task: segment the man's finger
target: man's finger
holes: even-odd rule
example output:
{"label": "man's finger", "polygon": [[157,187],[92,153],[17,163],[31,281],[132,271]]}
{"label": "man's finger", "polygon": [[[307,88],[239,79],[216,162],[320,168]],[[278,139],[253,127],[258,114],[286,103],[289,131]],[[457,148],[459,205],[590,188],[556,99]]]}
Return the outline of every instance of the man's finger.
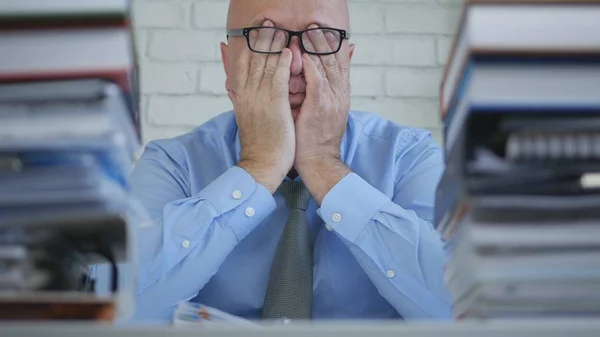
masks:
{"label": "man's finger", "polygon": [[259,31],[257,30],[251,30],[249,33],[249,41],[250,49],[253,50],[256,46],[256,44],[258,40],[258,35]]}
{"label": "man's finger", "polygon": [[[263,28],[255,36],[253,41],[251,36],[251,45],[253,45],[253,51],[250,63],[250,67],[247,86],[253,88],[258,88],[262,80],[267,59],[267,54],[259,53],[261,52],[270,51],[276,29]],[[266,20],[263,25],[265,27],[273,27],[273,23],[268,20]]]}
{"label": "man's finger", "polygon": [[291,74],[290,70],[292,59],[292,52],[288,48],[284,48],[279,56],[278,61],[272,82],[271,89],[272,99],[278,99],[287,98],[289,95],[289,82]]}
{"label": "man's finger", "polygon": [[[333,31],[329,32],[325,30],[314,30],[318,27],[314,24],[309,27],[309,31],[305,35],[312,45],[314,49],[313,50],[320,53],[331,53],[337,49],[337,45],[332,49],[330,45],[331,41],[328,41],[327,34],[337,34]],[[331,55],[324,55],[319,57],[323,66],[328,80],[334,86],[338,86],[340,74],[339,72],[338,63],[334,55],[330,54]],[[336,37],[329,36],[329,40]]]}
{"label": "man's finger", "polygon": [[332,52],[337,50],[338,49],[340,45],[341,35],[339,32],[332,29],[324,29],[323,32],[326,40]]}
{"label": "man's finger", "polygon": [[251,52],[248,48],[244,48],[241,53],[235,65],[235,77],[234,88],[233,88],[236,92],[240,92],[241,90],[245,89],[247,82],[249,74],[249,70],[251,57]]}
{"label": "man's finger", "polygon": [[311,97],[315,98],[323,94],[324,89],[325,85],[325,78],[319,71],[317,64],[314,60],[312,56],[307,54],[303,54],[303,72],[304,72],[307,85],[307,97]]}
{"label": "man's finger", "polygon": [[[264,70],[264,74],[262,80],[261,87],[264,86],[268,87],[271,86],[275,73],[278,69],[278,65],[280,62],[280,54],[272,54],[268,55],[266,64]],[[285,46],[287,41],[287,36],[285,32],[280,30],[277,30],[274,35],[270,50],[270,52],[281,52]]]}
{"label": "man's finger", "polygon": [[[316,67],[319,73],[324,79],[327,78],[327,75],[324,67],[319,56],[310,54],[307,54],[308,58],[312,60]],[[307,39],[303,42],[305,47],[309,50],[314,51],[315,49],[314,45],[313,44],[310,40],[311,39]]]}
{"label": "man's finger", "polygon": [[232,102],[234,106],[237,104],[237,96],[234,90],[228,90],[228,96],[229,98]]}

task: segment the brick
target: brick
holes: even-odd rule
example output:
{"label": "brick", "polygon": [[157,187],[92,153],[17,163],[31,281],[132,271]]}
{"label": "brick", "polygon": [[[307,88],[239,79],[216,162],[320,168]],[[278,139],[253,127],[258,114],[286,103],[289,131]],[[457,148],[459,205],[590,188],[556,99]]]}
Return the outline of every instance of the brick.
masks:
{"label": "brick", "polygon": [[224,96],[190,95],[177,96],[155,95],[150,98],[149,105],[149,121],[154,125],[177,126],[177,127],[186,126],[197,126],[202,124],[211,118],[221,113],[232,109],[232,105],[228,97]]}
{"label": "brick", "polygon": [[[382,3],[383,3],[389,6],[389,4],[394,3],[392,4],[405,3],[411,3],[416,4],[414,3],[423,4],[437,4],[436,0],[377,0],[377,2]],[[373,0],[351,0],[351,2],[373,2]]]}
{"label": "brick", "polygon": [[146,62],[141,65],[141,73],[142,93],[161,93],[180,94],[195,93],[197,86],[197,80],[198,66],[194,64],[178,63],[176,64],[170,63],[150,62]]}
{"label": "brick", "polygon": [[450,53],[453,41],[453,37],[443,36],[439,36],[437,39],[437,61],[439,65],[444,65],[446,64],[448,60],[449,54]]}
{"label": "brick", "polygon": [[397,97],[415,97],[434,98],[438,96],[442,69],[418,69],[396,68],[394,69],[387,69],[385,76],[385,91],[388,96]]}
{"label": "brick", "polygon": [[179,28],[187,26],[186,11],[186,7],[180,3],[172,1],[140,0],[133,1],[133,22],[138,27],[150,27],[173,28]]}
{"label": "brick", "polygon": [[226,76],[222,63],[207,63],[202,66],[200,73],[200,85],[199,90],[201,93],[223,95],[227,95],[227,92],[225,88],[225,84]]}
{"label": "brick", "polygon": [[142,130],[142,142],[144,147],[149,141],[157,139],[165,139],[175,137],[186,133],[190,131],[193,127],[177,127],[159,126],[148,124],[143,126]]}
{"label": "brick", "polygon": [[225,40],[225,34],[221,31],[166,31],[162,30],[153,32],[149,42],[149,57],[154,60],[177,61],[220,61],[219,43]]}
{"label": "brick", "polygon": [[390,48],[390,41],[384,37],[374,36],[362,36],[356,35],[351,38],[351,42],[356,45],[353,57],[351,61],[352,65],[381,65],[386,64],[389,58],[388,56]]}
{"label": "brick", "polygon": [[351,94],[354,96],[365,96],[374,97],[380,95],[382,91],[383,75],[383,68],[362,66],[353,66],[350,71],[350,76]]}
{"label": "brick", "polygon": [[362,4],[353,4],[349,6],[351,27],[351,33],[369,34],[370,33],[382,33],[385,31],[385,27],[383,19],[385,7],[384,6],[371,3],[367,4]]}
{"label": "brick", "polygon": [[203,1],[196,1],[193,6],[193,26],[200,29],[211,28],[220,28],[224,29],[226,23],[228,7],[229,6],[228,1],[219,1],[215,2]]}
{"label": "brick", "polygon": [[362,98],[356,98],[352,100],[352,109],[366,111],[377,114],[400,125],[425,128],[426,127],[439,128],[441,124],[438,118],[438,105],[436,100],[414,99],[381,98],[377,99]]}
{"label": "brick", "polygon": [[440,145],[442,147],[444,146],[443,131],[443,129],[441,128],[426,128],[427,130],[431,132],[432,136],[436,143]]}
{"label": "brick", "polygon": [[386,39],[386,43],[389,44],[390,50],[388,51],[389,55],[388,64],[404,66],[431,66],[436,65],[436,61],[435,40],[430,38],[408,37],[401,37],[397,38],[390,38]]}
{"label": "brick", "polygon": [[457,7],[461,7],[465,2],[465,0],[436,0],[438,4],[444,5]]}
{"label": "brick", "polygon": [[142,124],[147,119],[148,113],[148,109],[149,103],[148,105],[149,99],[149,95],[141,94],[140,96],[140,100],[139,104],[140,114],[141,118],[140,119]]}
{"label": "brick", "polygon": [[455,31],[457,27],[459,11],[458,8],[452,7],[430,6],[402,5],[390,5],[386,11],[385,16],[386,28],[389,33],[418,33],[441,34],[448,34]]}
{"label": "brick", "polygon": [[363,3],[365,2],[370,3],[377,2],[384,5],[385,6],[389,6],[389,4],[408,3],[416,4],[414,3],[423,4],[437,4],[436,0],[374,0],[351,0],[350,3],[351,7],[354,3]]}
{"label": "brick", "polygon": [[352,38],[352,43],[356,44],[354,55],[352,59],[352,65],[389,65],[412,66],[433,66],[437,65],[436,58],[435,39],[426,37],[401,37],[357,36]]}
{"label": "brick", "polygon": [[147,56],[148,44],[148,32],[144,29],[138,28],[134,28],[134,35],[133,35],[136,51],[137,57],[141,59],[145,58]]}

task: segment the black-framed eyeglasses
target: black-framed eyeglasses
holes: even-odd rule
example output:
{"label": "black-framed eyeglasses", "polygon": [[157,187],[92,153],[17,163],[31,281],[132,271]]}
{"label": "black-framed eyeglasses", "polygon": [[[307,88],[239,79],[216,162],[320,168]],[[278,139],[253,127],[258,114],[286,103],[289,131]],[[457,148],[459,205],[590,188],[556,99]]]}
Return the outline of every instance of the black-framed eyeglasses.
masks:
{"label": "black-framed eyeglasses", "polygon": [[351,37],[346,30],[333,28],[313,28],[302,31],[295,31],[287,30],[282,28],[266,26],[260,26],[258,27],[250,27],[239,29],[233,29],[227,30],[227,38],[234,37],[244,36],[246,40],[248,47],[253,52],[265,54],[279,54],[283,49],[288,47],[293,37],[298,36],[305,53],[316,55],[329,55],[337,53],[341,48],[344,39]]}

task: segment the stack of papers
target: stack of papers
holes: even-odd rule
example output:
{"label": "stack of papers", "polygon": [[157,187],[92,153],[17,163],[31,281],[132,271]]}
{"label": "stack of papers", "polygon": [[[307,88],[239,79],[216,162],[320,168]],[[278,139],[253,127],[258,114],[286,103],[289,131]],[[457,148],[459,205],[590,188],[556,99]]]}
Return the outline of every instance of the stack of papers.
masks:
{"label": "stack of papers", "polygon": [[[77,0],[0,0],[0,158],[0,318],[65,318],[113,319],[117,309],[119,291],[115,274],[110,296],[97,296],[89,272],[92,265],[100,263],[126,263],[131,259],[128,214],[130,210],[128,176],[141,147],[135,53],[130,24],[128,0],[81,1]],[[48,310],[50,305],[63,305],[64,311]]]}
{"label": "stack of papers", "polygon": [[451,257],[446,267],[445,281],[455,300],[454,310],[457,318],[538,317],[562,315],[567,316],[600,315],[600,227],[594,219],[587,219],[576,215],[572,219],[558,218],[554,220],[524,220],[510,219],[494,213],[498,211],[510,212],[517,209],[504,206],[495,209],[487,205],[485,196],[471,201],[470,210],[459,222],[457,231],[445,238]]}
{"label": "stack of papers", "polygon": [[434,222],[444,241],[449,257],[445,271],[445,281],[454,298],[454,316],[458,319],[550,317],[565,316],[600,316],[600,183],[600,150],[600,30],[588,30],[600,21],[600,1],[577,2],[544,0],[523,2],[504,0],[470,0],[465,3],[462,20],[441,87],[440,103],[444,129],[446,169],[438,186]]}
{"label": "stack of papers", "polygon": [[174,314],[173,321],[173,325],[182,327],[191,326],[216,327],[230,327],[234,326],[255,327],[261,327],[258,323],[253,322],[227,313],[212,307],[207,306],[199,303],[189,302],[180,302]]}

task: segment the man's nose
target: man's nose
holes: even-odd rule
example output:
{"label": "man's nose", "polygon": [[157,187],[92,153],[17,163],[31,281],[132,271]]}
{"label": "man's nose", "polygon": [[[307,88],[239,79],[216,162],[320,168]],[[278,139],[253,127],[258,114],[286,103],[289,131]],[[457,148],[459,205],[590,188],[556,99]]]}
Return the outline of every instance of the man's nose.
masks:
{"label": "man's nose", "polygon": [[294,36],[290,42],[289,48],[292,52],[293,57],[290,69],[291,76],[297,76],[301,74],[303,69],[302,58],[302,46],[300,41],[298,37]]}

